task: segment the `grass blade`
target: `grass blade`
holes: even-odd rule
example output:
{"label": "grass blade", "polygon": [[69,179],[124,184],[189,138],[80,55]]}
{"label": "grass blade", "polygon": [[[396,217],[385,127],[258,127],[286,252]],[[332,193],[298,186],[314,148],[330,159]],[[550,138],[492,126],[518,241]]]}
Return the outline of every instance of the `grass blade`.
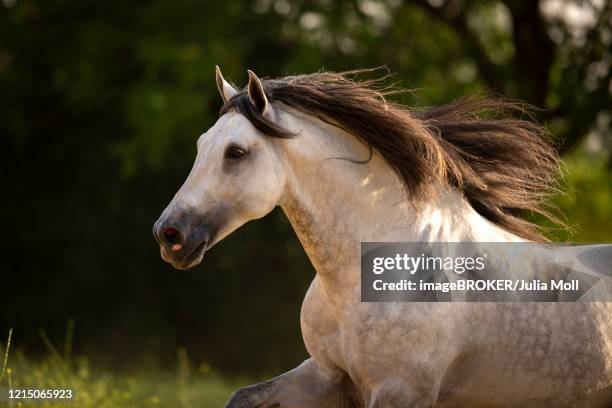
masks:
{"label": "grass blade", "polygon": [[71,317],[67,323],[66,333],[64,343],[64,359],[68,365],[70,365],[75,328],[75,321]]}
{"label": "grass blade", "polygon": [[9,331],[6,349],[4,354],[2,370],[0,373],[0,381],[2,381],[3,380],[6,373],[7,365],[8,361],[8,357],[10,349],[12,336],[13,329],[11,328]]}

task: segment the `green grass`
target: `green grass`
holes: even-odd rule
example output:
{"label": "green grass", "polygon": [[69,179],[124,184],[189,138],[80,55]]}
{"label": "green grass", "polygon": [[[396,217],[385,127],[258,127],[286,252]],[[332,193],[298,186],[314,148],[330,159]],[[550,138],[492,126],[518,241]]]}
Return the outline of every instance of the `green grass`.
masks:
{"label": "green grass", "polygon": [[71,348],[68,342],[61,354],[42,331],[41,336],[49,351],[46,357],[38,360],[29,359],[19,350],[9,350],[9,347],[0,345],[0,367],[3,371],[0,375],[0,388],[61,389],[72,388],[77,396],[74,402],[26,402],[0,403],[0,407],[37,407],[41,408],[60,407],[86,408],[145,407],[223,407],[225,403],[233,391],[248,381],[238,380],[230,381],[213,372],[207,364],[202,364],[196,367],[189,359],[184,349],[178,349],[176,367],[172,369],[144,368],[124,372],[99,368],[92,365],[90,359],[83,357],[71,358]]}

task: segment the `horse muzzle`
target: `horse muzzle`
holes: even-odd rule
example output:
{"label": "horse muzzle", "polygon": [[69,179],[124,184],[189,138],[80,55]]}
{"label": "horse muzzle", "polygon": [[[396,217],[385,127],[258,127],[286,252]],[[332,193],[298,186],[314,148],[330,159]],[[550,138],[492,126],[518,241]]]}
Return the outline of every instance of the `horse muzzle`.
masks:
{"label": "horse muzzle", "polygon": [[193,267],[200,263],[206,250],[212,245],[212,238],[211,229],[204,220],[204,218],[191,213],[180,214],[167,216],[162,215],[155,223],[153,229],[153,234],[160,245],[160,251],[162,259],[171,264],[178,269],[188,269]]}

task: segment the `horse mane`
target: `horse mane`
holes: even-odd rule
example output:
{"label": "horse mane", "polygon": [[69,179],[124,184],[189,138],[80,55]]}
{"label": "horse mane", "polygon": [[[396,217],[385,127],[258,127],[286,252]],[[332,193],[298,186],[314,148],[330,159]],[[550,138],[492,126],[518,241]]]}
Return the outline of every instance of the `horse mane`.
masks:
{"label": "horse mane", "polygon": [[[534,223],[524,218],[525,213],[540,214],[555,224],[563,224],[550,210],[549,197],[557,191],[561,162],[547,131],[533,119],[527,105],[499,97],[485,96],[466,97],[442,106],[421,110],[415,110],[387,100],[387,96],[407,91],[385,85],[389,75],[373,79],[357,80],[356,75],[372,72],[374,70],[360,70],[339,73],[324,72],[273,79],[262,79],[263,88],[270,103],[278,101],[298,110],[339,126],[360,139],[368,146],[380,154],[403,180],[408,198],[427,198],[436,193],[436,186],[448,185],[462,192],[472,207],[485,218],[516,235],[532,241],[547,241],[540,228]],[[233,109],[244,115],[259,130],[270,137],[285,138],[295,136],[290,131],[259,113],[251,103],[245,89],[224,104],[221,114]]]}

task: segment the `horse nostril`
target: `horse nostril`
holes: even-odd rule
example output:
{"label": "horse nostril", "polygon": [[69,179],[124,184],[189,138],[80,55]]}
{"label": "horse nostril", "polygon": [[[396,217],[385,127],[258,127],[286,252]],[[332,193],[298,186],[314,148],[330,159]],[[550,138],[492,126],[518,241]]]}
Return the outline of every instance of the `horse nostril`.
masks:
{"label": "horse nostril", "polygon": [[164,236],[168,242],[172,242],[172,241],[177,234],[178,234],[178,230],[175,229],[175,228],[167,227],[169,228],[165,228],[163,231]]}
{"label": "horse nostril", "polygon": [[181,233],[176,229],[171,227],[168,227],[163,229],[162,233],[162,237],[165,244],[170,247],[172,251],[177,252],[181,250],[183,246],[183,237]]}

